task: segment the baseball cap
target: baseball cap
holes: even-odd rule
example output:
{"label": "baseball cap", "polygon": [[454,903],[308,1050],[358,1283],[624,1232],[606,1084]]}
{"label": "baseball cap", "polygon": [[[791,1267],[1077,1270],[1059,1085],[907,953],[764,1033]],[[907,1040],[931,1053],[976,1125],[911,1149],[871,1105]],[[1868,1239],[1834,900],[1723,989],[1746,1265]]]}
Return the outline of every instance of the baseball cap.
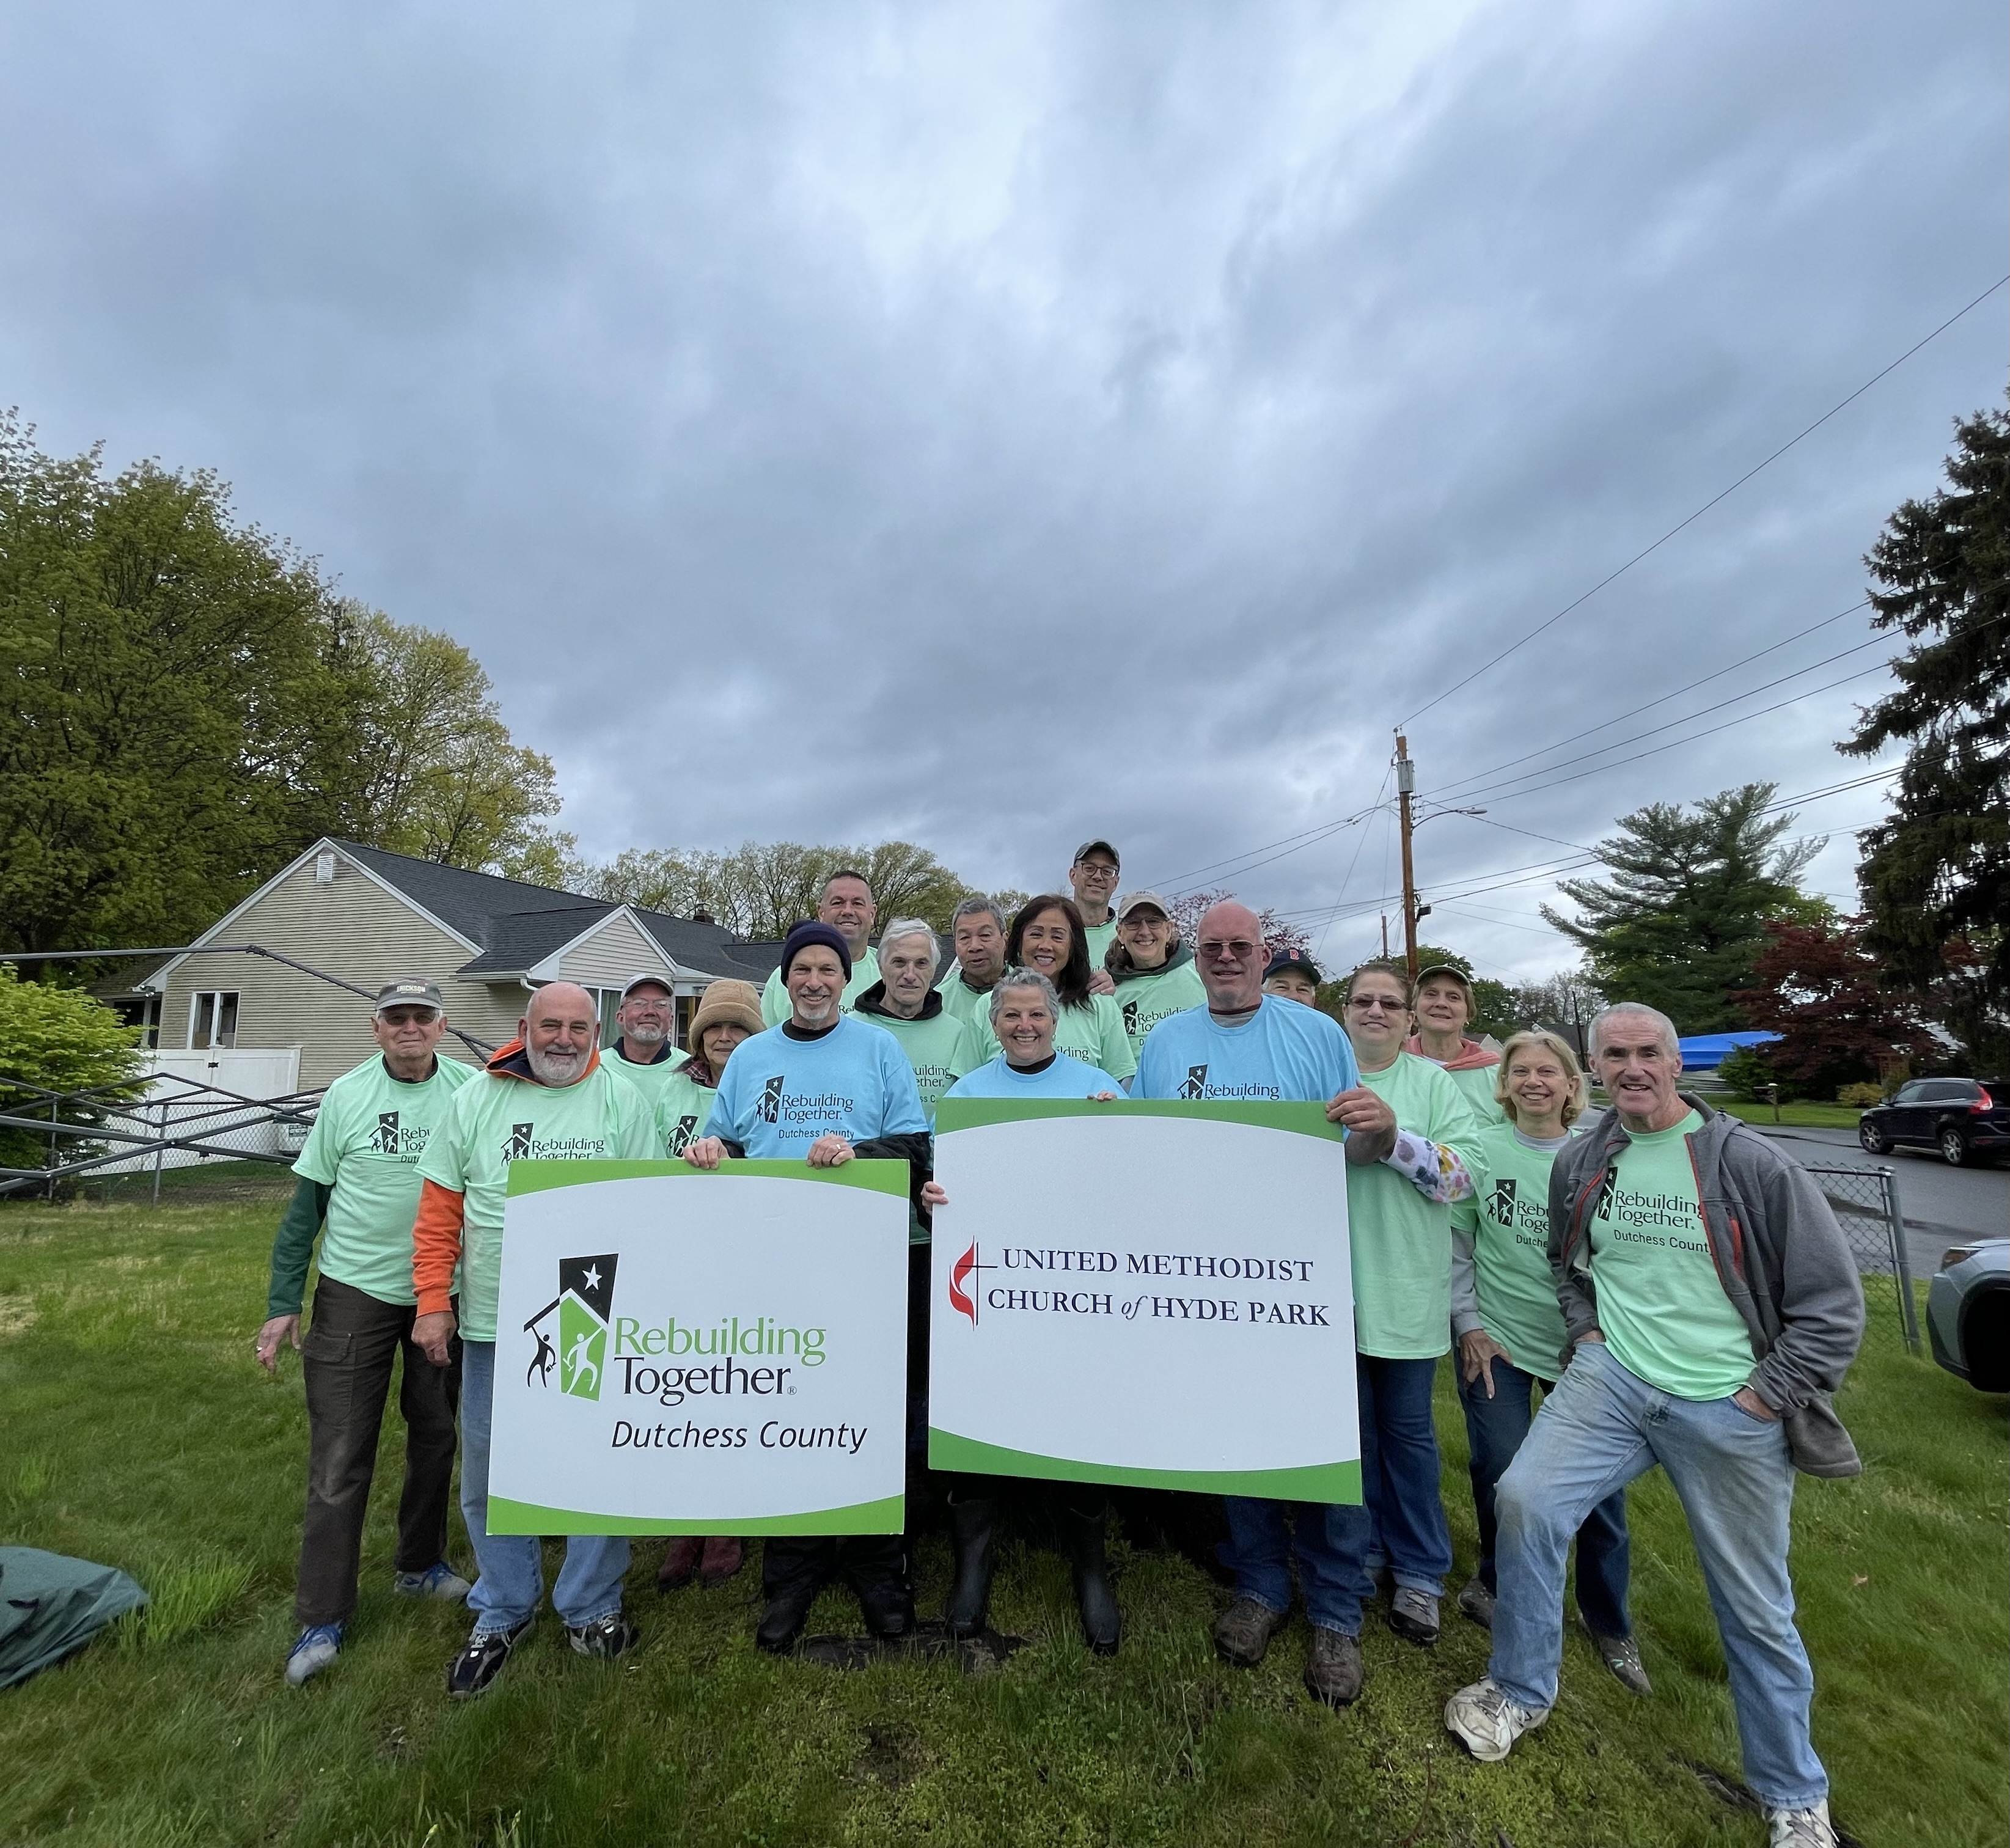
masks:
{"label": "baseball cap", "polygon": [[671,978],[660,972],[649,972],[631,976],[620,992],[620,1000],[625,1001],[634,988],[645,984],[653,984],[663,989],[667,995],[674,995],[674,986]]}
{"label": "baseball cap", "polygon": [[1282,949],[1273,956],[1265,969],[1263,979],[1266,981],[1287,972],[1298,972],[1305,976],[1316,986],[1326,980],[1317,965],[1306,954]]}
{"label": "baseball cap", "polygon": [[1169,919],[1174,915],[1171,907],[1161,894],[1149,890],[1141,890],[1123,896],[1116,907],[1115,916],[1120,923],[1134,910],[1144,904],[1155,907]]}
{"label": "baseball cap", "polygon": [[375,1009],[379,1012],[389,1007],[403,1005],[428,1008],[438,1013],[445,1013],[443,995],[437,983],[414,978],[386,983],[378,992]]}
{"label": "baseball cap", "polygon": [[1076,851],[1071,864],[1078,864],[1092,852],[1099,849],[1120,867],[1120,858],[1113,844],[1106,840],[1092,839],[1081,844]]}
{"label": "baseball cap", "polygon": [[1455,965],[1444,963],[1436,963],[1419,969],[1412,989],[1420,988],[1423,983],[1434,976],[1448,977],[1458,984],[1465,995],[1468,1008],[1475,1004],[1475,998],[1471,979],[1466,972]]}

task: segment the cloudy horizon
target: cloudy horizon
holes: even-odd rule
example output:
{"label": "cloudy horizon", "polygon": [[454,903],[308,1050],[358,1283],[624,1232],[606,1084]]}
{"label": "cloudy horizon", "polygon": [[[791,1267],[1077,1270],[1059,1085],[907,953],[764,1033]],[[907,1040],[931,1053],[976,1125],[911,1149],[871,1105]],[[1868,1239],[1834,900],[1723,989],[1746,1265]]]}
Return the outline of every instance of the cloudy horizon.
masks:
{"label": "cloudy horizon", "polygon": [[[1334,964],[1369,951],[1394,862],[1383,798],[1394,727],[1666,533],[1991,285],[2007,268],[2002,15],[1976,2],[1794,9],[1467,2],[1433,6],[636,8],[69,9],[1,24],[0,387],[50,449],[219,471],[241,515],[315,555],[344,593],[459,639],[483,661],[517,739],[552,755],[582,851],[908,838],[985,887],[1053,886],[1085,836],[1120,844],[1126,884],[1223,885],[1309,922]],[[1955,419],[2003,400],[2007,291],[1996,293],[1731,496],[1496,668],[1415,718],[1408,735],[1428,802],[1489,812],[1432,821],[1417,837],[1426,896],[1485,886],[1609,834],[1618,814],[1763,778],[1792,796],[1864,775],[1833,743],[1887,684],[1869,641],[1861,556],[1898,501],[1935,489]],[[1502,978],[1538,977],[1576,959],[1537,915],[1547,877],[1441,906],[1425,931]],[[1835,835],[1808,883],[1851,904],[1853,829],[1880,812],[1874,784],[1806,803],[1795,832]],[[1486,773],[1813,628],[1723,679],[1498,777]]]}

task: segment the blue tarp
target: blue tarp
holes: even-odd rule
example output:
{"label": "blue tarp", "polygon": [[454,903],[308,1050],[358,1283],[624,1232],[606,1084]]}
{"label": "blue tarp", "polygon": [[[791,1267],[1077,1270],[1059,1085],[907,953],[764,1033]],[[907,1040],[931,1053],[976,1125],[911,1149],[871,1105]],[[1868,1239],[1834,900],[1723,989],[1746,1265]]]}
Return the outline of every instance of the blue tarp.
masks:
{"label": "blue tarp", "polygon": [[1685,1037],[1678,1040],[1684,1066],[1689,1071],[1716,1070],[1728,1054],[1736,1048],[1760,1045],[1779,1040],[1782,1036],[1768,1032],[1745,1031]]}

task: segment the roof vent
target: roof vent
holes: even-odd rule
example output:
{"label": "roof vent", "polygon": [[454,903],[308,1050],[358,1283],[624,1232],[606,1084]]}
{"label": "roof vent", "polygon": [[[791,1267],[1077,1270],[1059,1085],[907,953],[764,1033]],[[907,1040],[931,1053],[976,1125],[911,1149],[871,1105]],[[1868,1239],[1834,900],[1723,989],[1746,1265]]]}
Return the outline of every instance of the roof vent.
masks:
{"label": "roof vent", "polygon": [[716,922],[711,913],[702,908],[697,908],[692,912],[691,921],[695,923],[711,925]]}
{"label": "roof vent", "polygon": [[326,885],[333,883],[336,874],[336,857],[332,852],[321,854],[317,857],[314,866],[314,879],[317,884]]}

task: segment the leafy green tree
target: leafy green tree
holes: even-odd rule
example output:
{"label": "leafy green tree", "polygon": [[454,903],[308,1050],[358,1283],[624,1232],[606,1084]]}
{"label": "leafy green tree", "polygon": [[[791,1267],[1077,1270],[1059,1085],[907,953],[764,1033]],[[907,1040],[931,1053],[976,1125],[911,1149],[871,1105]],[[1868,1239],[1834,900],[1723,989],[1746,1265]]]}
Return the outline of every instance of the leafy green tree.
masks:
{"label": "leafy green tree", "polygon": [[[100,1103],[130,1100],[144,1089],[138,1045],[141,1030],[126,1026],[112,1011],[80,990],[20,980],[16,966],[0,961],[0,1114],[34,1115],[45,1113],[48,1103],[25,1085],[60,1093],[101,1090]],[[50,1148],[48,1136],[32,1130],[0,1128],[0,1167],[23,1168],[43,1166]],[[62,1113],[68,1122],[90,1118],[92,1110],[68,1107]],[[58,1145],[59,1157],[74,1157],[76,1139],[66,1137]]]}
{"label": "leafy green tree", "polygon": [[328,589],[307,560],[233,517],[226,489],[206,471],[186,476],[143,462],[108,480],[98,450],[61,460],[37,450],[31,428],[0,414],[0,667],[9,696],[0,713],[0,944],[24,948],[185,942],[343,812],[328,785],[340,754],[331,748],[330,722],[349,707]]}
{"label": "leafy green tree", "polygon": [[1598,851],[1612,879],[1559,882],[1559,890],[1580,908],[1574,919],[1544,906],[1545,919],[1584,948],[1593,980],[1607,1000],[1642,1001],[1671,1015],[1683,1034],[1727,1030],[1744,1024],[1732,993],[1750,986],[1770,920],[1818,921],[1833,916],[1833,907],[1798,890],[1799,877],[1826,843],[1818,838],[1793,847],[1780,844],[1796,819],[1792,812],[1767,818],[1777,785],[1756,782],[1706,799],[1688,812],[1681,804],[1655,804],[1620,819],[1624,834],[1602,842]]}
{"label": "leafy green tree", "polygon": [[364,844],[435,862],[554,883],[563,877],[570,840],[544,825],[560,808],[551,759],[514,742],[495,700],[488,675],[470,651],[443,633],[396,624],[381,612],[345,600],[333,612],[335,654],[349,678],[346,751],[356,769],[343,794],[345,833]]}
{"label": "leafy green tree", "polygon": [[1843,752],[1870,755],[1899,740],[1907,747],[1887,819],[1864,832],[1859,877],[1870,918],[1864,944],[1895,986],[1934,988],[1950,1028],[1993,1070],[2010,1064],[2010,414],[1985,410],[1956,424],[1956,448],[1944,465],[1948,486],[1898,508],[1865,561],[1881,588],[1871,591],[1874,627],[1898,629],[1913,645],[1891,663],[1899,688],[1864,711]]}

